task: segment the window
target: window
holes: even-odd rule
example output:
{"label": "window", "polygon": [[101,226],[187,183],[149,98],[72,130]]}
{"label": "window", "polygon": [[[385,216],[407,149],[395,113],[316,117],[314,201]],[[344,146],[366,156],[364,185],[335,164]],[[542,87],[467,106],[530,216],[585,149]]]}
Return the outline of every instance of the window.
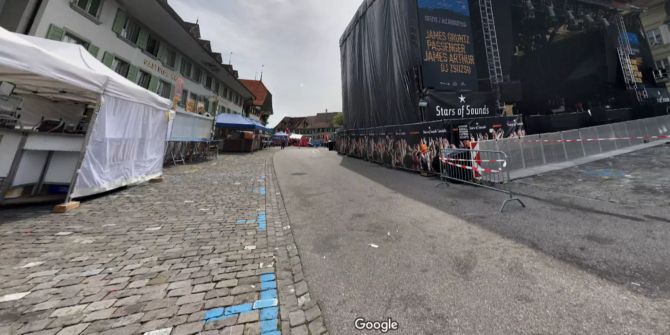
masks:
{"label": "window", "polygon": [[150,84],[151,79],[151,75],[148,73],[144,71],[140,70],[140,73],[138,81],[138,85],[146,89],[148,89]]}
{"label": "window", "polygon": [[68,32],[67,31],[64,35],[62,42],[63,41],[64,42],[81,45],[82,46],[88,49],[90,45],[90,43],[85,41],[79,37],[75,36]]}
{"label": "window", "polygon": [[150,54],[156,57],[157,57],[159,52],[160,46],[160,42],[153,36],[149,35],[147,42],[147,44],[146,51]]}
{"label": "window", "polygon": [[75,6],[90,15],[94,17],[98,17],[102,2],[102,0],[76,0],[74,3]]}
{"label": "window", "polygon": [[172,86],[170,83],[160,79],[159,83],[158,88],[156,93],[165,98],[169,99],[171,96],[172,90]]}
{"label": "window", "polygon": [[202,71],[200,68],[196,67],[195,66],[193,73],[193,77],[192,75],[191,79],[198,83],[201,82],[202,78]]}
{"label": "window", "polygon": [[129,69],[130,67],[129,63],[126,62],[120,59],[115,57],[113,61],[112,66],[111,68],[116,72],[124,77],[128,76]]}
{"label": "window", "polygon": [[168,48],[164,44],[164,47],[168,49],[165,53],[165,59],[163,60],[166,66],[167,66],[174,69],[176,65],[176,51],[170,48]]}
{"label": "window", "polygon": [[181,98],[178,104],[180,107],[184,108],[186,107],[186,103],[188,99],[189,93],[187,90],[183,90],[182,93]]}
{"label": "window", "polygon": [[660,28],[656,28],[656,29],[651,30],[646,33],[648,41],[651,46],[661,45],[664,44]]}
{"label": "window", "polygon": [[182,58],[180,73],[185,77],[190,78],[191,76],[193,66],[186,58]]}
{"label": "window", "polygon": [[212,86],[212,77],[208,75],[207,74],[205,81],[205,85],[209,90]]}
{"label": "window", "polygon": [[205,98],[203,99],[204,107],[205,112],[209,113],[210,105],[209,99]]}
{"label": "window", "polygon": [[138,39],[140,31],[140,26],[134,20],[128,19],[127,19],[121,33],[121,36],[127,40],[135,44],[138,42]]}
{"label": "window", "polygon": [[198,96],[196,94],[192,93],[190,93],[189,99],[195,101],[193,102],[197,102],[198,100]]}
{"label": "window", "polygon": [[656,68],[659,69],[665,69],[670,68],[670,59],[666,58],[656,61]]}

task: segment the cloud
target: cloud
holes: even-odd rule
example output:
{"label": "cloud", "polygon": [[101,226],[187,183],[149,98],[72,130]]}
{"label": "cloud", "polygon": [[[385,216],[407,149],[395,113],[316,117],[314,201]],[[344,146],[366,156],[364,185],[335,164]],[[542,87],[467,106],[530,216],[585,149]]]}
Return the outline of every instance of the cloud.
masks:
{"label": "cloud", "polygon": [[263,80],[273,94],[274,115],[270,120],[270,125],[275,125],[285,116],[312,115],[325,109],[332,111],[341,111],[341,91],[339,38],[360,4],[361,0],[328,1],[324,0],[234,0],[221,1],[195,0],[169,0],[170,5],[187,21],[199,21],[203,39],[211,40],[213,50],[223,53],[224,63],[232,52],[232,65],[239,71],[241,78],[260,77],[261,65],[265,65]]}

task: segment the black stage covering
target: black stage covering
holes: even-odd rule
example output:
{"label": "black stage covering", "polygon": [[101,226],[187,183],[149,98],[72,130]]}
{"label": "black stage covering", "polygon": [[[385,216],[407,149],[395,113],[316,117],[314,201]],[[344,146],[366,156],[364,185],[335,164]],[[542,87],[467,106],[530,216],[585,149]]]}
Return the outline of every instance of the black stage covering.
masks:
{"label": "black stage covering", "polygon": [[[477,29],[478,13],[477,0],[365,0],[340,40],[342,71],[343,105],[345,128],[353,129],[416,123],[443,119],[499,116],[495,106],[495,99],[490,90],[480,91],[482,77],[488,77],[488,69],[481,70],[479,64],[486,62],[481,39],[475,38],[471,29]],[[420,107],[420,101],[427,102],[428,106]]]}
{"label": "black stage covering", "polygon": [[[445,120],[449,122],[474,118],[486,119],[500,117],[490,83],[478,0],[365,0],[340,40],[342,69],[343,107],[346,129],[365,129]],[[503,102],[514,104],[513,113],[523,115],[528,133],[547,132],[642,117],[648,108],[626,89],[617,50],[619,36],[615,23],[619,10],[606,0],[556,0],[551,12],[546,2],[533,0],[533,10],[528,9],[527,1],[513,0],[494,0],[493,5],[504,82],[500,85]],[[632,12],[624,17],[635,60],[647,86],[653,86],[651,54],[637,13]]]}
{"label": "black stage covering", "polygon": [[419,73],[418,66],[421,62],[419,31],[417,20],[417,5],[415,1],[377,0],[366,0],[361,6],[340,40],[342,73],[343,105],[345,128],[350,129],[365,128],[382,125],[405,124],[420,122],[417,85]]}

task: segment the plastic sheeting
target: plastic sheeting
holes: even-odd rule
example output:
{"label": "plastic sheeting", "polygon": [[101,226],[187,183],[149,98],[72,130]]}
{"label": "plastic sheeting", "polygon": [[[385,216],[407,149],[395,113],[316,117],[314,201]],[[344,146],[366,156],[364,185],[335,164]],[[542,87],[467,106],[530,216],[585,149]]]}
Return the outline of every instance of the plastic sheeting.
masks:
{"label": "plastic sheeting", "polygon": [[148,105],[140,104],[109,96],[105,96],[91,135],[85,156],[72,194],[73,198],[91,195],[124,186],[141,182],[162,175],[163,157],[165,151],[167,127],[167,112]]}
{"label": "plastic sheeting", "polygon": [[342,71],[343,104],[345,128],[350,129],[365,128],[383,125],[404,124],[413,123],[421,121],[418,105],[418,76],[421,59],[416,1],[366,0],[361,6],[340,40]]}
{"label": "plastic sheeting", "polygon": [[216,118],[216,128],[223,128],[243,130],[259,130],[268,132],[272,130],[267,128],[259,122],[245,117],[241,115],[237,114],[219,114]]}
{"label": "plastic sheeting", "polygon": [[204,139],[210,139],[211,137],[214,120],[214,118],[202,116],[192,113],[176,111],[178,112],[170,112],[175,114],[171,120],[169,128],[170,132],[168,136],[168,141],[198,141]]}

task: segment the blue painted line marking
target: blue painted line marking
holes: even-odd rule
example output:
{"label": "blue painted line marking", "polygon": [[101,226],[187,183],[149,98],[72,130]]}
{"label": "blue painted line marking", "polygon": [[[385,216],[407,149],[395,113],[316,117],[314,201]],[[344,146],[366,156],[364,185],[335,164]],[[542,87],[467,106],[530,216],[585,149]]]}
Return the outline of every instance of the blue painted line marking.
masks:
{"label": "blue painted line marking", "polygon": [[259,212],[258,215],[257,219],[258,223],[258,230],[261,231],[265,231],[266,229],[266,213],[264,212]]}
{"label": "blue painted line marking", "polygon": [[272,281],[268,282],[262,282],[261,285],[261,290],[276,289],[277,287],[277,286],[275,281]]}
{"label": "blue painted line marking", "polygon": [[261,300],[270,299],[276,299],[277,297],[277,290],[273,289],[268,289],[270,290],[265,290],[261,292],[260,297]]}
{"label": "blue painted line marking", "polygon": [[225,314],[236,314],[248,312],[252,311],[253,307],[254,306],[250,303],[246,303],[246,304],[237,305],[229,307],[226,308]]}
{"label": "blue painted line marking", "polygon": [[264,332],[260,335],[281,335],[281,333],[279,331],[275,330],[275,331]]}
{"label": "blue painted line marking", "polygon": [[278,317],[278,307],[268,307],[270,308],[265,308],[261,310],[260,315],[260,319],[262,320],[266,320],[277,319]]}
{"label": "blue painted line marking", "polygon": [[265,334],[277,330],[277,326],[278,320],[276,319],[273,319],[269,320],[263,320],[260,322],[260,326],[261,334]]}
{"label": "blue painted line marking", "polygon": [[260,326],[261,334],[281,334],[277,331],[278,323],[278,316],[279,310],[276,287],[277,286],[275,273],[270,269],[268,269],[258,277],[261,282],[261,291],[260,298],[252,303],[247,303],[226,307],[220,307],[211,309],[206,311],[203,320],[206,323],[225,319],[238,316],[241,314],[250,312],[256,310],[260,310]]}
{"label": "blue painted line marking", "polygon": [[254,302],[253,307],[255,309],[260,309],[268,307],[273,307],[278,305],[278,300],[276,299],[266,299],[264,300],[258,300]]}
{"label": "blue painted line marking", "polygon": [[260,281],[263,282],[274,281],[275,279],[275,275],[272,273],[265,273],[267,274],[262,274],[260,277]]}
{"label": "blue painted line marking", "polygon": [[251,311],[253,308],[253,304],[249,303],[245,304],[237,305],[224,308],[224,307],[215,308],[207,311],[204,317],[205,323],[210,322],[221,320],[235,316],[239,315],[239,314]]}
{"label": "blue painted line marking", "polygon": [[207,311],[204,318],[205,318],[206,322],[208,320],[217,318],[223,315],[224,313],[224,308],[220,307],[221,308],[217,308]]}
{"label": "blue painted line marking", "polygon": [[241,220],[237,220],[236,223],[237,224],[243,224],[247,223],[247,220],[243,219],[239,219]]}
{"label": "blue painted line marking", "polygon": [[256,222],[256,220],[246,220],[246,223],[251,223],[252,224]]}

